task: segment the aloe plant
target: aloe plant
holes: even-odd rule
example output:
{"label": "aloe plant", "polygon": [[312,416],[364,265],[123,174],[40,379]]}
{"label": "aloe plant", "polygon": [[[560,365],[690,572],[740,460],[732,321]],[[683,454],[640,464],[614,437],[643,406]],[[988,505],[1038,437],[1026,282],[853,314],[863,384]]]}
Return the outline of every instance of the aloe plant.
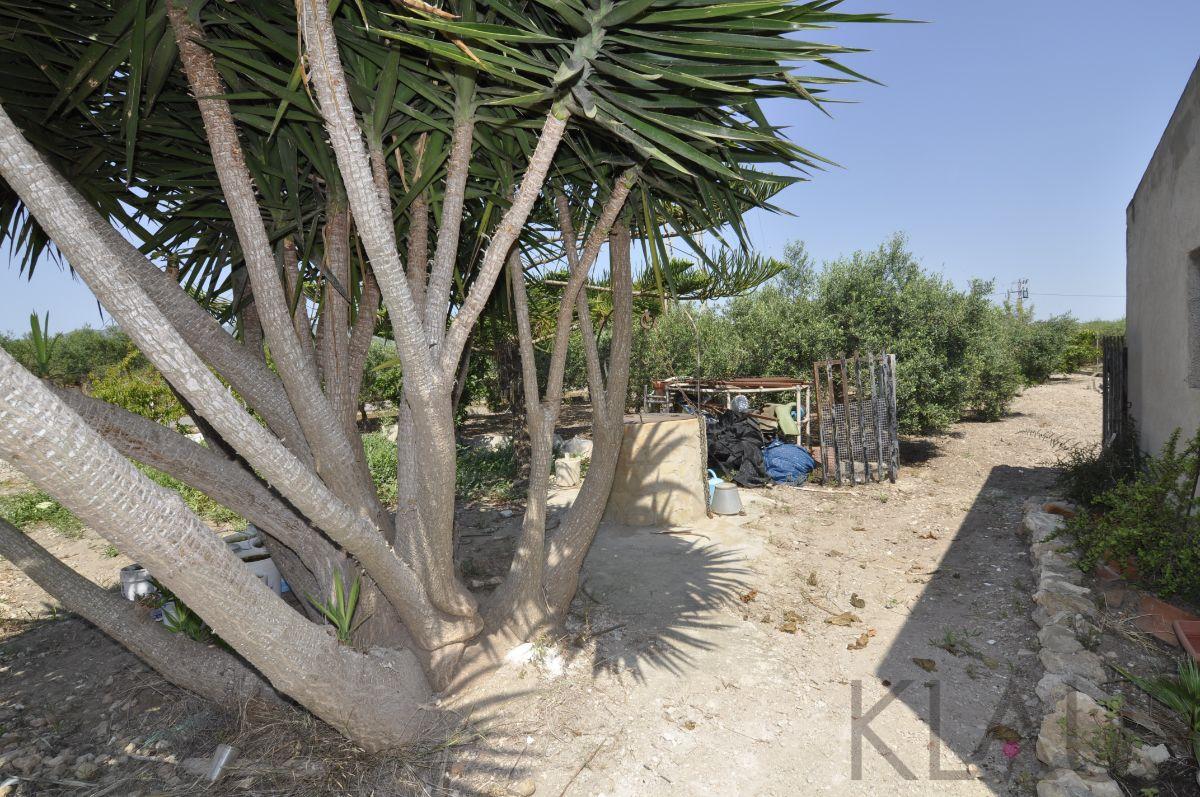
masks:
{"label": "aloe plant", "polygon": [[36,313],[30,313],[30,340],[33,350],[33,364],[36,375],[42,378],[47,378],[50,374],[50,367],[54,349],[60,335],[49,336],[49,311],[45,313],[44,321],[40,322]]}
{"label": "aloe plant", "polygon": [[349,644],[352,634],[367,618],[354,623],[353,619],[356,612],[361,588],[361,577],[356,575],[347,592],[340,571],[334,570],[333,581],[330,600],[320,601],[306,593],[307,600],[334,626],[339,643]]}

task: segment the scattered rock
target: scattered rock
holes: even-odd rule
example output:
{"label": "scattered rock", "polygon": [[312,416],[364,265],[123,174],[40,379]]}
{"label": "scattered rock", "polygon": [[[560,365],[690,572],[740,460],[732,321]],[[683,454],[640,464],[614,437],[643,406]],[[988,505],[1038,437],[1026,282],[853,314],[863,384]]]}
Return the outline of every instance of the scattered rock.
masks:
{"label": "scattered rock", "polygon": [[1054,623],[1069,621],[1074,615],[1078,614],[1090,619],[1095,617],[1097,613],[1096,607],[1091,598],[1080,595],[1070,595],[1055,591],[1039,591],[1034,594],[1034,601],[1039,605],[1033,612],[1033,620],[1041,627]]}
{"label": "scattered rock", "polygon": [[577,436],[561,444],[561,452],[565,455],[576,457],[590,457],[593,449],[593,441],[582,437]]}
{"label": "scattered rock", "polygon": [[1148,781],[1157,778],[1159,766],[1169,760],[1172,755],[1164,743],[1152,747],[1148,746],[1134,747],[1132,751],[1132,757],[1127,772],[1130,776]]}
{"label": "scattered rock", "polygon": [[96,777],[99,771],[99,767],[94,763],[90,761],[85,761],[76,765],[74,772],[75,777],[79,780],[88,781]]}
{"label": "scattered rock", "polygon": [[1105,775],[1082,776],[1070,769],[1057,769],[1050,777],[1039,782],[1037,788],[1037,797],[1122,797],[1123,793],[1118,785]]}
{"label": "scattered rock", "polygon": [[1064,527],[1065,523],[1062,517],[1041,511],[1035,511],[1026,514],[1023,522],[1024,528],[1029,532],[1032,544],[1044,543]]}
{"label": "scattered rock", "polygon": [[1042,628],[1038,634],[1039,641],[1043,648],[1063,654],[1075,653],[1083,649],[1083,646],[1076,637],[1073,631],[1065,626],[1057,624],[1051,624]]}

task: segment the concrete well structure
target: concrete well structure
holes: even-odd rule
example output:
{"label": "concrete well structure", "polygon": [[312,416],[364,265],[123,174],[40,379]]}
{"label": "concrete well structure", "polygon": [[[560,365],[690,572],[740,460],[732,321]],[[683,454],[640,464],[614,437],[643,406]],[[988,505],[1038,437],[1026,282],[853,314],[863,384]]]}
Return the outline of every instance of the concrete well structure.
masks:
{"label": "concrete well structure", "polygon": [[702,454],[703,421],[695,415],[677,414],[639,414],[626,416],[622,447],[604,517],[605,521],[633,526],[664,526],[686,524],[706,516],[704,465]]}

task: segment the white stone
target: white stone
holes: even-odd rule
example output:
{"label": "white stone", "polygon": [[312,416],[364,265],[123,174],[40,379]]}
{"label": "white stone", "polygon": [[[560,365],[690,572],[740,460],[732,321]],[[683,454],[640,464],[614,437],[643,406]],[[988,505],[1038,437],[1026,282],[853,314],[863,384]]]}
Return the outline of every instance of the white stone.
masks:
{"label": "white stone", "polygon": [[554,478],[555,486],[562,488],[576,487],[581,482],[582,464],[582,459],[575,456],[565,456],[554,460]]}
{"label": "white stone", "polygon": [[1039,760],[1053,768],[1066,769],[1082,768],[1086,765],[1098,763],[1096,753],[1090,742],[1116,724],[1116,720],[1092,698],[1080,692],[1071,692],[1057,703],[1055,709],[1043,719],[1036,745],[1036,753]]}
{"label": "white stone", "polygon": [[1056,673],[1046,673],[1039,681],[1035,688],[1036,695],[1045,703],[1053,705],[1072,691],[1071,685],[1067,683],[1062,674]]}
{"label": "white stone", "polygon": [[1079,651],[1084,648],[1070,628],[1061,624],[1048,624],[1038,632],[1038,639],[1043,648],[1065,654]]}
{"label": "white stone", "polygon": [[590,457],[593,449],[593,441],[579,436],[577,436],[561,444],[561,452],[565,455],[580,457]]}
{"label": "white stone", "polygon": [[1045,542],[1063,528],[1065,523],[1062,517],[1040,511],[1034,511],[1026,514],[1024,520],[1024,527],[1029,532],[1032,543],[1036,544]]}
{"label": "white stone", "polygon": [[1154,780],[1158,775],[1158,766],[1169,760],[1172,755],[1164,743],[1154,746],[1133,747],[1131,758],[1127,771],[1130,776],[1144,780]]}
{"label": "white stone", "polygon": [[489,433],[476,438],[472,443],[473,447],[481,448],[490,451],[498,451],[512,445],[512,438],[507,435],[496,433]]}
{"label": "white stone", "polygon": [[1066,653],[1046,648],[1040,652],[1039,657],[1047,672],[1059,674],[1068,677],[1082,677],[1094,683],[1103,682],[1107,677],[1107,672],[1101,658],[1088,651],[1082,650]]}

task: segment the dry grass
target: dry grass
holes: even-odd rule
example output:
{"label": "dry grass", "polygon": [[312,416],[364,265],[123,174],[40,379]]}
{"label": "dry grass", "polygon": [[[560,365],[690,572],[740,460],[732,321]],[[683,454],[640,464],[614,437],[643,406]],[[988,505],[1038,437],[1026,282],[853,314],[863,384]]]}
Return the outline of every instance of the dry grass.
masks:
{"label": "dry grass", "polygon": [[[376,753],[366,752],[305,711],[292,705],[255,703],[244,705],[238,713],[215,714],[199,700],[188,698],[163,711],[156,723],[162,738],[176,737],[181,743],[174,748],[187,752],[171,763],[150,759],[118,782],[92,794],[96,797],[106,797],[149,787],[160,797],[181,797],[201,792],[211,795],[260,795],[264,797],[391,796],[448,794],[443,785],[453,748],[479,739],[478,732],[448,719],[413,746]],[[201,773],[218,743],[235,747],[236,757],[216,784],[210,784]],[[164,788],[163,779],[173,769],[184,781]]]}

